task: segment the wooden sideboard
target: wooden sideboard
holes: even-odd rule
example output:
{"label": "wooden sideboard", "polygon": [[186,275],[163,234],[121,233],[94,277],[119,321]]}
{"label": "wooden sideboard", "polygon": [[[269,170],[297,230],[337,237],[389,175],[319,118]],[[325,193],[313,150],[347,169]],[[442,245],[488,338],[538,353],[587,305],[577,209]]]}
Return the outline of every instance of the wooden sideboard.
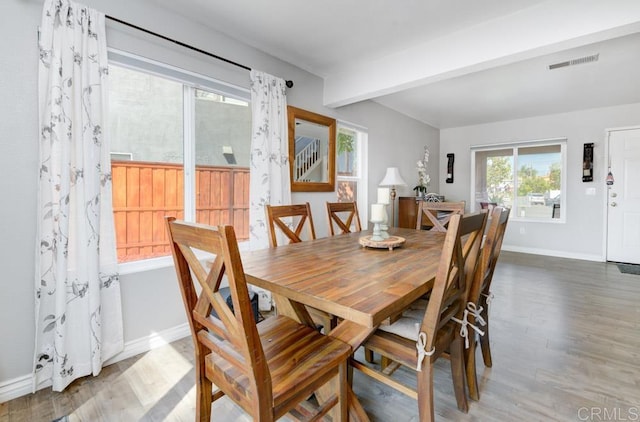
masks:
{"label": "wooden sideboard", "polygon": [[[411,197],[399,197],[398,214],[398,227],[405,228],[416,228],[417,215],[419,203],[422,199],[413,196]],[[444,197],[440,197],[441,201],[444,201]]]}
{"label": "wooden sideboard", "polygon": [[413,197],[399,197],[398,210],[398,227],[405,228],[415,228],[416,224],[417,216],[418,206],[420,199]]}

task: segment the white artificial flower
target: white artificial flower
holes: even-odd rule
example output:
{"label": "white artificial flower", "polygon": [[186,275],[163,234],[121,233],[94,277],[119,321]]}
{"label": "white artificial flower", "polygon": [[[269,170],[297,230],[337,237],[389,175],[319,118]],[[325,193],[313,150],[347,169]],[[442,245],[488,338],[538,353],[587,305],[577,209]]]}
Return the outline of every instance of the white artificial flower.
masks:
{"label": "white artificial flower", "polygon": [[430,182],[430,177],[427,173],[427,165],[429,158],[429,150],[425,145],[424,151],[424,155],[423,159],[417,162],[417,167],[419,179],[419,186],[427,188]]}

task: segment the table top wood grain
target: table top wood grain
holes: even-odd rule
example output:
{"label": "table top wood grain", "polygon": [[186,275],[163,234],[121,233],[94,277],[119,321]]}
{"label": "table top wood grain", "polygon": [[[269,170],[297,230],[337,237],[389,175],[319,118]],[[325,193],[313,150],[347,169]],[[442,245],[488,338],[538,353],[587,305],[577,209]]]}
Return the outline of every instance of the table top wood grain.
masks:
{"label": "table top wood grain", "polygon": [[244,269],[248,283],[271,291],[292,301],[313,307],[368,328],[374,328],[387,318],[397,314],[432,288],[436,274],[445,234],[411,229],[391,228],[389,234],[403,237],[407,240],[402,246],[391,250],[365,248],[359,244],[359,237],[371,234],[365,231],[318,239],[274,248],[242,253]]}

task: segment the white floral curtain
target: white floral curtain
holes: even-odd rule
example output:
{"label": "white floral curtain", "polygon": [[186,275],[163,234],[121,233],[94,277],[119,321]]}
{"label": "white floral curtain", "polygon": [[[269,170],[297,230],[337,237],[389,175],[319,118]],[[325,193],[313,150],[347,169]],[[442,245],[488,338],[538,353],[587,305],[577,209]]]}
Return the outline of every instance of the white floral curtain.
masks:
{"label": "white floral curtain", "polygon": [[291,203],[290,175],[288,161],[288,137],[286,91],[285,81],[263,72],[251,70],[252,133],[252,138],[250,164],[250,235],[251,249],[262,249],[269,246],[264,204],[278,205]]}
{"label": "white floral curtain", "polygon": [[[288,161],[288,137],[286,91],[285,81],[263,72],[251,70],[252,136],[250,166],[250,246],[252,250],[261,249],[269,247],[264,204],[278,205],[291,203],[290,175]],[[264,291],[259,297],[259,302],[261,309],[270,308],[270,296]]]}
{"label": "white floral curtain", "polygon": [[39,42],[39,144],[40,154],[35,296],[36,331],[34,365],[34,389],[51,384],[54,391],[61,391],[75,378],[100,372],[103,362],[123,349],[121,305],[111,198],[111,175],[108,138],[106,132],[107,76],[108,72],[104,14],[68,0],[45,0]]}

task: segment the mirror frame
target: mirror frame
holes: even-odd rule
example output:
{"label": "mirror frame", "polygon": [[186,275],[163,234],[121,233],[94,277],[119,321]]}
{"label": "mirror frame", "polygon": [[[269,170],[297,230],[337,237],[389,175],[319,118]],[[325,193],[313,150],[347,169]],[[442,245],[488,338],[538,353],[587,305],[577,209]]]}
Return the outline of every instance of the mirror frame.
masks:
{"label": "mirror frame", "polygon": [[[332,118],[291,106],[287,106],[288,116],[289,157],[289,163],[291,186],[291,192],[330,192],[335,191],[335,180],[336,176],[335,171],[336,125],[336,120]],[[295,119],[306,121],[327,127],[329,132],[328,139],[328,180],[325,182],[301,182],[293,180],[295,156]]]}

